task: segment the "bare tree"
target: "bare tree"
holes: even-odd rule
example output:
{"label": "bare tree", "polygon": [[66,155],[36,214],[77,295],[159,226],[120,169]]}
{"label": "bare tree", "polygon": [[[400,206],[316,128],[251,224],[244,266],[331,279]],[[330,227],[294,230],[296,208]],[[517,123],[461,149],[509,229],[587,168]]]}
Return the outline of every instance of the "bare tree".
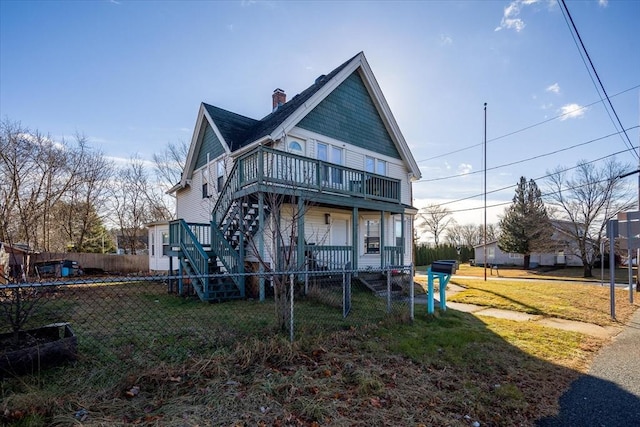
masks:
{"label": "bare tree", "polygon": [[481,236],[478,231],[478,227],[474,224],[465,224],[460,227],[460,235],[464,246],[473,247],[481,243]]}
{"label": "bare tree", "polygon": [[171,188],[180,181],[182,173],[185,169],[189,146],[185,141],[180,141],[176,143],[169,142],[164,151],[153,154],[153,159],[155,166],[155,175],[161,185],[167,189]]}
{"label": "bare tree", "polygon": [[453,219],[452,220],[448,227],[446,231],[445,238],[446,242],[452,245],[457,246],[463,246],[462,232],[461,231],[462,226]]}
{"label": "bare tree", "polygon": [[450,217],[451,213],[448,209],[435,204],[431,204],[421,210],[417,215],[417,227],[426,229],[433,237],[435,246],[438,246],[441,234],[446,230],[447,226],[454,220]]}
{"label": "bare tree", "polygon": [[546,195],[546,200],[557,207],[557,215],[571,224],[570,232],[577,246],[577,255],[582,259],[584,270],[584,277],[592,277],[592,270],[593,264],[599,252],[599,247],[604,235],[607,221],[613,217],[620,211],[632,208],[633,196],[629,188],[619,177],[629,169],[628,165],[623,165],[614,160],[609,160],[598,169],[594,164],[583,161],[579,162],[571,175],[567,172],[566,168],[556,168],[547,179],[549,190]]}
{"label": "bare tree", "polygon": [[85,137],[77,134],[75,146],[64,141],[54,141],[49,137],[23,127],[18,123],[5,120],[0,125],[0,212],[8,221],[9,226],[0,232],[0,238],[6,241],[10,237],[14,241],[26,244],[33,249],[49,251],[55,239],[53,232],[57,227],[56,220],[53,216],[54,206],[66,197],[76,192],[85,178],[82,172],[92,160]]}
{"label": "bare tree", "polygon": [[110,185],[109,193],[110,213],[123,238],[122,245],[131,253],[135,253],[141,246],[140,242],[145,234],[144,225],[149,222],[169,219],[171,214],[163,203],[163,198],[157,189],[151,186],[148,174],[143,161],[137,156],[132,156],[128,164],[124,167],[118,170]]}

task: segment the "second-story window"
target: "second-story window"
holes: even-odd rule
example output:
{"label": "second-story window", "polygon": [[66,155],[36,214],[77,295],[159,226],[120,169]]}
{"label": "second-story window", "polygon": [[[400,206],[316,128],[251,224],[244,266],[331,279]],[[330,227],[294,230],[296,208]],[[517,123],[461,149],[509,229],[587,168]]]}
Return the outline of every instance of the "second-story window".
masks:
{"label": "second-story window", "polygon": [[375,158],[369,156],[365,156],[365,171],[368,172],[375,173],[381,175],[385,175],[386,177],[387,171],[387,165],[386,161]]}
{"label": "second-story window", "polygon": [[207,184],[206,182],[202,184],[202,198],[207,198],[209,197],[208,190],[208,182]]}
{"label": "second-story window", "polygon": [[[321,143],[317,143],[317,158],[322,161],[343,165],[344,159],[343,149],[329,144]],[[343,180],[343,172],[341,168],[334,168],[327,166],[324,167],[323,181],[336,185],[342,184]]]}

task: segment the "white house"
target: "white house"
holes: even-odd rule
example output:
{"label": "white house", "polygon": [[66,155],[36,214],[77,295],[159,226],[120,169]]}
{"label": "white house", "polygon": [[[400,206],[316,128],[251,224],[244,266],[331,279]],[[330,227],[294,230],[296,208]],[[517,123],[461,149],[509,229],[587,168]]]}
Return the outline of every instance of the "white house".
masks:
{"label": "white house", "polygon": [[[188,271],[199,276],[214,273],[244,273],[252,261],[261,260],[262,268],[342,268],[348,264],[353,269],[412,263],[413,219],[418,210],[412,206],[412,182],[421,178],[421,173],[363,53],[359,53],[327,74],[320,76],[306,89],[287,101],[285,91],[277,88],[272,95],[272,111],[261,119],[253,119],[204,103],[200,106],[182,180],[170,190],[177,198],[177,220],[169,223],[169,255],[176,255],[176,263],[167,255],[170,269]],[[232,287],[225,285],[221,289],[204,279],[193,284],[201,299],[222,299],[245,296],[244,279],[228,274],[235,279]],[[293,250],[295,266],[285,265],[282,254],[286,249]],[[162,232],[159,225],[149,229],[157,244]]]}
{"label": "white house", "polygon": [[[558,220],[551,220],[554,231],[551,239],[553,243],[552,247],[549,251],[542,253],[532,253],[530,259],[530,267],[534,268],[540,266],[565,266],[582,267],[583,265],[577,243],[569,230],[572,225],[570,222]],[[524,266],[524,255],[515,253],[506,253],[500,250],[496,240],[490,242],[486,245],[487,261],[487,265]],[[475,265],[484,265],[484,261],[485,245],[478,245],[474,247]]]}

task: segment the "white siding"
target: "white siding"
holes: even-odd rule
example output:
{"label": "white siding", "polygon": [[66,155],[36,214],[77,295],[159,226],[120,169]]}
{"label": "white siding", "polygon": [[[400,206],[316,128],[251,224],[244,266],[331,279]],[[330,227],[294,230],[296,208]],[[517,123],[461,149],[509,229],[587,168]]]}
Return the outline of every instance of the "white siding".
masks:
{"label": "white siding", "polygon": [[211,213],[217,197],[216,183],[216,166],[215,162],[211,162],[210,178],[208,181],[209,194],[213,197],[207,198],[202,198],[202,186],[205,181],[207,173],[207,167],[200,168],[193,173],[189,187],[179,191],[177,199],[177,217],[191,223],[208,223],[211,219]]}

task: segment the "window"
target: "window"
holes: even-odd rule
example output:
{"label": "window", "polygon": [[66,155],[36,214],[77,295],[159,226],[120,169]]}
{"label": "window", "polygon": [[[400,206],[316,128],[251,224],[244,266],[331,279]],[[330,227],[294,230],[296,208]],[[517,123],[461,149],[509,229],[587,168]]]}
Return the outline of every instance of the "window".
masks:
{"label": "window", "polygon": [[155,229],[154,232],[151,233],[151,256],[155,256]]}
{"label": "window", "polygon": [[523,254],[515,253],[509,253],[509,258],[512,259],[520,259],[524,258],[524,256]]}
{"label": "window", "polygon": [[290,142],[289,143],[289,151],[292,152],[299,154],[302,154],[303,150],[301,144],[297,141],[292,141]]}
{"label": "window", "polygon": [[368,156],[365,156],[365,172],[375,173],[381,175],[386,175],[387,172],[386,161],[385,161]]}
{"label": "window", "polygon": [[166,230],[161,233],[162,237],[162,252],[163,256],[168,256],[169,248],[169,234]]}
{"label": "window", "polygon": [[365,241],[365,254],[376,254],[380,253],[380,221],[376,220],[367,220],[365,223],[366,228],[364,237]]}
{"label": "window", "polygon": [[223,160],[222,162],[221,160],[217,162],[217,186],[218,192],[221,192],[224,185],[225,166]]}
{"label": "window", "polygon": [[[317,159],[323,161],[340,165],[343,165],[343,149],[338,147],[323,143],[317,143]],[[323,166],[323,182],[331,184],[343,184],[343,171],[341,168],[331,167],[328,165]]]}
{"label": "window", "polygon": [[401,247],[403,246],[402,225],[402,221],[400,220],[395,220],[394,226],[395,228],[395,233],[396,245],[397,247]]}
{"label": "window", "polygon": [[208,182],[207,184],[206,182],[202,184],[202,198],[207,198],[209,197],[208,190]]}

